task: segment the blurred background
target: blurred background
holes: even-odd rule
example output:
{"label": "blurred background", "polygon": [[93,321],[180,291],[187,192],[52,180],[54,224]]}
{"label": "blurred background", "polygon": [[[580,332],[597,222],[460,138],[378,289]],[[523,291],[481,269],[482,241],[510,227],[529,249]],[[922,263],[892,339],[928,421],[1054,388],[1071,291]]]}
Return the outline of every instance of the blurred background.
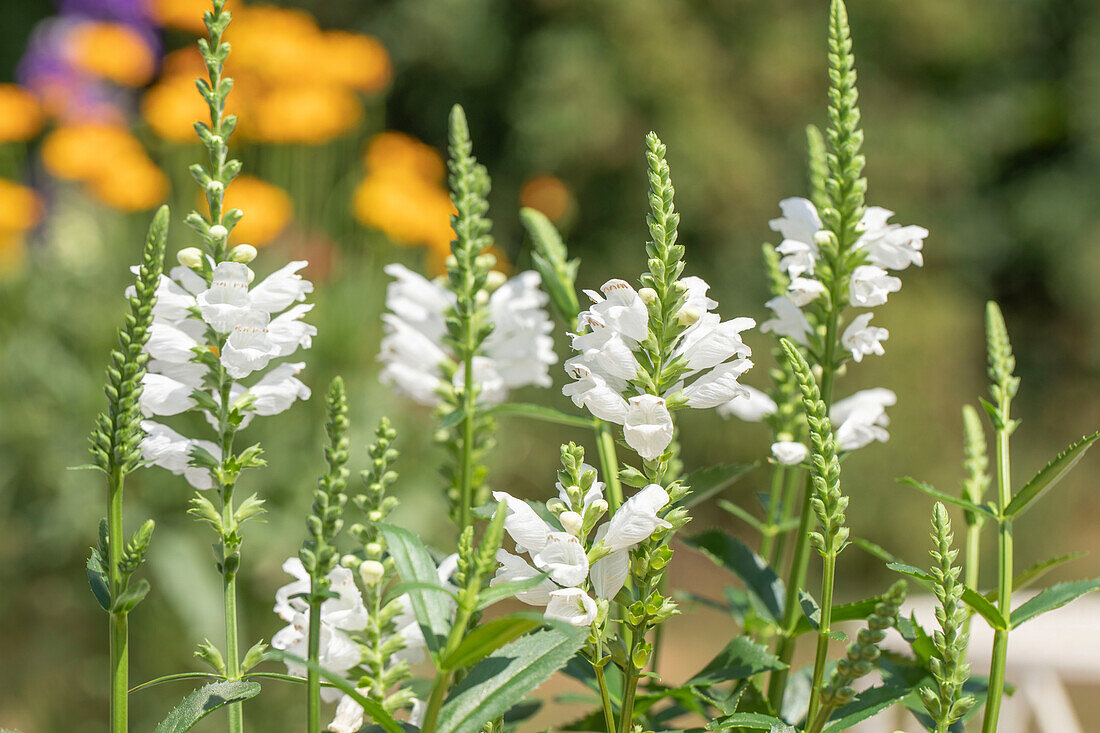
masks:
{"label": "blurred background", "polygon": [[[356,446],[363,446],[383,413],[395,420],[402,452],[399,521],[433,538],[449,538],[430,416],[378,384],[376,360],[387,262],[400,261],[429,274],[439,274],[450,236],[442,157],[448,108],[461,101],[470,119],[477,154],[493,175],[492,213],[498,247],[517,271],[531,261],[516,215],[521,204],[541,209],[560,227],[582,265],[579,285],[596,287],[611,275],[632,278],[644,267],[646,195],[642,136],[656,129],[667,143],[691,274],[707,278],[724,314],[766,318],[761,248],[782,197],[805,194],[805,124],[825,124],[825,0],[528,0],[303,0],[276,5],[231,0],[230,109],[242,116],[233,144],[247,174],[228,189],[228,202],[247,213],[234,235],[261,248],[255,267],[261,276],[293,256],[309,258],[318,332],[304,378],[319,395],[335,373],[349,381]],[[880,385],[898,392],[889,444],[866,447],[844,464],[853,532],[923,565],[930,501],[893,483],[908,474],[954,492],[961,476],[961,406],[984,392],[983,301],[996,297],[1005,308],[1023,382],[1013,464],[1024,480],[1059,449],[1100,423],[1100,54],[1100,5],[1082,0],[850,1],[866,136],[868,202],[898,211],[895,221],[929,228],[924,268],[905,271],[905,286],[875,318],[891,335],[885,356],[867,360],[839,383],[840,394]],[[170,254],[195,242],[181,220],[199,201],[186,167],[200,158],[190,123],[206,113],[191,80],[202,71],[195,44],[205,0],[0,0],[0,365],[0,725],[31,731],[101,731],[106,713],[105,619],[89,594],[83,564],[105,501],[101,476],[65,468],[86,463],[86,435],[102,405],[103,368],[125,308],[122,296],[154,205],[172,205]],[[205,529],[184,515],[190,489],[162,470],[137,472],[127,484],[127,518],[158,521],[147,572],[154,590],[132,619],[133,681],[197,667],[191,651],[205,635],[221,644],[220,593]],[[268,523],[247,528],[243,577],[244,639],[269,638],[281,625],[270,609],[282,562],[300,546],[311,489],[322,467],[320,398],[256,423],[246,437],[265,446],[272,468],[246,475],[242,492],[259,491],[268,501]],[[1016,532],[1020,568],[1051,556],[1100,546],[1097,456],[1091,456]],[[567,429],[508,422],[491,461],[493,486],[536,499],[550,495],[561,440],[592,441]],[[762,425],[725,422],[709,411],[682,420],[685,466],[761,460],[769,441]],[[679,620],[684,649],[669,655],[669,677],[698,668],[732,623],[711,611],[703,623]],[[842,557],[841,601],[874,592],[891,579],[879,563],[852,549]],[[273,681],[248,715],[254,730],[284,731],[299,690]],[[678,584],[718,595],[726,578],[685,549],[675,560]],[[134,694],[133,730],[149,730],[187,686]],[[754,509],[767,470],[742,478],[725,496]],[[744,381],[765,387],[771,337],[749,335],[760,364]],[[692,525],[750,532],[722,511],[705,505]],[[1096,554],[1058,571],[1056,579],[1098,574]],[[557,388],[517,398],[565,406]]]}

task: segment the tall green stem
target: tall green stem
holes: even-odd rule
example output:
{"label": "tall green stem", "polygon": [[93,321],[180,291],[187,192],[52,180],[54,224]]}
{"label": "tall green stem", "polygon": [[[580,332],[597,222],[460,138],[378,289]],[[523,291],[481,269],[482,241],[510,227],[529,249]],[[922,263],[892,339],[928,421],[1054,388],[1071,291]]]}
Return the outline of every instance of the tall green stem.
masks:
{"label": "tall green stem", "polygon": [[[780,509],[781,513],[778,524],[783,527],[791,520],[798,493],[801,475],[800,471],[796,469],[788,469],[785,479]],[[789,530],[778,531],[776,541],[769,559],[769,564],[779,574],[783,562]]]}
{"label": "tall green stem", "polygon": [[616,733],[616,729],[613,710],[603,665],[597,665],[594,669],[601,696],[601,700],[604,717],[606,733]]}
{"label": "tall green stem", "polygon": [[[312,665],[307,672],[307,733],[320,733],[320,679]],[[319,663],[321,604],[320,599],[311,599],[309,606],[309,625],[308,658],[314,665]]]}
{"label": "tall green stem", "polygon": [[[222,564],[223,598],[226,644],[226,672],[228,680],[237,680],[241,676],[238,637],[236,584],[237,571],[239,567],[239,540],[236,535],[233,501],[234,483],[225,483],[221,485],[222,515],[221,554]],[[219,436],[223,463],[231,456],[235,429],[229,420],[231,390],[233,381],[223,370],[221,374]],[[243,713],[241,702],[236,702],[227,706],[230,733],[243,733]]]}
{"label": "tall green stem", "polygon": [[818,635],[807,716],[807,720],[814,720],[818,708],[820,691],[824,676],[824,672],[828,661],[828,650],[830,638],[836,555],[830,551],[823,559],[823,576],[822,583],[821,616],[818,629]]}
{"label": "tall green stem", "polygon": [[[977,591],[980,579],[980,541],[982,525],[979,521],[967,526],[966,539],[966,549],[965,556],[966,562],[965,571],[965,585]],[[970,629],[971,616],[967,615],[963,628],[964,633],[969,635]]]}
{"label": "tall green stem", "polygon": [[464,373],[463,407],[464,411],[461,465],[459,521],[458,528],[460,533],[469,523],[470,508],[473,501],[473,480],[474,472],[473,445],[475,429],[475,416],[473,358],[475,348],[474,344],[473,323],[469,321],[466,326],[466,352],[468,356],[465,360]]}
{"label": "tall green stem", "polygon": [[766,526],[769,531],[762,536],[759,555],[764,558],[769,558],[773,553],[773,549],[776,542],[777,529],[781,509],[782,493],[787,467],[782,465],[775,465],[773,472],[768,503]]}
{"label": "tall green stem", "polygon": [[597,422],[595,430],[597,442],[597,451],[599,456],[602,472],[608,489],[607,493],[608,507],[610,514],[614,513],[623,502],[623,495],[618,470],[617,453],[611,428],[607,423],[601,420]]}
{"label": "tall green stem", "polygon": [[[1005,679],[1005,671],[1007,656],[1008,630],[996,630],[994,638],[990,670],[989,690],[982,729],[982,733],[996,733]],[[1000,518],[998,530],[998,608],[1008,625],[1010,617],[1013,569],[1013,549],[1011,521]],[[997,430],[998,491],[999,509],[1002,515],[1011,499],[1009,439],[1011,430],[1009,397],[1005,397],[1000,404],[1000,425]]]}
{"label": "tall green stem", "polygon": [[[128,613],[123,611],[111,611],[109,620],[111,684],[111,733],[127,733],[128,726]],[[108,478],[108,572],[112,599],[121,592],[121,560],[124,541],[123,537],[122,516],[123,478],[121,468],[114,467]]]}

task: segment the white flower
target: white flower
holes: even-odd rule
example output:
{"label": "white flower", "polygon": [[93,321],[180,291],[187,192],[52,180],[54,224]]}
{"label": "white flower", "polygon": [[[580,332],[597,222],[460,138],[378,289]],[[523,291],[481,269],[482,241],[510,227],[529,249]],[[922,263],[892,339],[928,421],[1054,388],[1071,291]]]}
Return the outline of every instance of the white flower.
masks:
{"label": "white flower", "polygon": [[825,287],[823,283],[817,280],[800,276],[796,277],[791,280],[787,290],[787,294],[792,303],[801,308],[819,297],[825,291]]}
{"label": "white flower", "polygon": [[572,347],[582,355],[569,360],[573,363],[583,363],[605,379],[614,384],[625,386],[626,382],[636,376],[638,367],[637,362],[623,335],[597,321],[592,317],[586,317],[584,324],[592,329],[587,333],[572,336]]}
{"label": "white flower", "polygon": [[149,329],[149,336],[145,349],[152,359],[161,361],[165,363],[180,364],[190,362],[195,354],[194,350],[202,348],[198,340],[180,325],[154,320]]}
{"label": "white flower", "polygon": [[645,540],[658,528],[670,528],[671,524],[657,516],[657,512],[669,503],[669,494],[659,484],[650,484],[623,503],[608,522],[608,529],[602,540],[611,551],[627,549]]}
{"label": "white flower", "polygon": [[895,270],[904,270],[911,264],[923,266],[922,248],[924,239],[930,234],[927,229],[917,226],[903,226],[896,224],[888,224],[888,220],[895,212],[879,207],[868,207],[861,222],[863,232],[854,247],[866,250],[868,262],[879,267]]}
{"label": "white flower", "polygon": [[[494,577],[490,582],[490,586],[495,586],[502,583],[525,580],[538,576],[539,572],[520,557],[499,549],[495,557],[501,564]],[[515,597],[523,603],[536,606],[546,606],[550,598],[550,593],[559,587],[548,577],[533,588],[516,593]]]}
{"label": "white flower", "polygon": [[484,351],[495,363],[495,369],[501,375],[505,388],[515,388],[530,384],[548,388],[552,383],[549,373],[549,366],[557,361],[550,333],[553,329],[553,324],[545,308],[550,298],[540,289],[541,279],[536,271],[525,271],[508,280],[491,294],[488,305],[489,315],[494,327],[484,344]]}
{"label": "white flower", "polygon": [[207,451],[216,461],[221,459],[221,451],[217,445],[209,441],[188,439],[163,425],[152,421],[143,420],[140,425],[146,436],[141,440],[140,446],[143,458],[177,475],[183,475],[190,485],[197,489],[204,490],[212,488],[213,484],[208,469],[190,465],[190,457],[193,450],[197,448]]}
{"label": "white flower", "polygon": [[632,448],[645,460],[654,460],[660,456],[668,446],[673,438],[674,428],[672,420],[664,399],[653,395],[644,394],[630,398],[623,423],[624,437],[628,445]]}
{"label": "white flower", "polygon": [[148,416],[155,415],[168,416],[178,414],[196,406],[192,393],[201,387],[207,369],[203,364],[165,362],[153,359],[148,364],[147,371],[142,380],[143,388],[140,403],[143,415]]}
{"label": "white flower", "polygon": [[602,376],[596,374],[587,366],[572,359],[566,362],[567,371],[576,381],[563,387],[563,394],[570,397],[576,406],[588,409],[593,416],[606,421],[621,424],[625,421],[628,409],[627,402],[618,391],[611,388]]}
{"label": "white flower", "polygon": [[718,302],[706,296],[710,286],[706,281],[696,276],[688,276],[679,279],[679,285],[685,292],[685,299],[684,308],[693,308],[701,312],[713,311],[718,306]]}
{"label": "white flower", "polygon": [[802,463],[807,457],[809,453],[808,447],[799,442],[781,441],[772,444],[771,449],[772,455],[778,463],[785,465],[794,465]]}
{"label": "white flower", "polygon": [[757,389],[747,385],[741,385],[741,392],[725,404],[718,407],[718,412],[722,417],[735,416],[742,420],[750,422],[758,422],[776,411],[777,405],[768,395]]}
{"label": "white flower", "polygon": [[889,419],[885,411],[886,407],[896,404],[896,396],[893,391],[883,388],[875,388],[858,392],[835,403],[830,410],[830,418],[833,424],[837,425],[836,436],[838,447],[842,450],[854,450],[865,446],[874,441],[886,442],[890,436],[886,429],[889,425]]}
{"label": "white flower", "polygon": [[[342,631],[322,621],[320,629],[318,663],[327,670],[342,676],[362,661],[362,652],[360,646]],[[309,619],[307,614],[297,612],[289,625],[274,634],[271,641],[272,648],[285,651],[302,658],[308,657],[309,630]],[[302,664],[286,661],[288,674],[300,677],[306,677],[307,668]],[[337,688],[322,687],[320,695],[323,701],[330,702],[337,700],[341,694]]]}
{"label": "white flower", "polygon": [[559,620],[578,627],[589,626],[594,622],[598,614],[598,609],[594,600],[581,589],[570,587],[552,592],[544,615],[548,618]]}
{"label": "white flower", "polygon": [[[504,402],[507,398],[508,391],[504,379],[497,369],[497,362],[488,356],[474,356],[473,365],[473,375],[474,383],[478,385],[477,399],[479,403],[494,405]],[[460,364],[453,378],[452,383],[456,389],[461,388],[465,383],[464,364]]]}
{"label": "white flower", "polygon": [[791,279],[814,272],[818,249],[813,236],[822,229],[822,223],[814,205],[808,199],[795,197],[782,200],[780,206],[784,216],[770,221],[769,226],[785,238],[775,250],[783,256],[779,266],[788,273]]}
{"label": "white flower", "polygon": [[873,265],[861,265],[853,270],[850,286],[850,299],[853,305],[863,307],[875,307],[886,303],[888,294],[900,290],[901,286],[901,279],[888,274],[886,270]]}
{"label": "white flower", "polygon": [[313,291],[313,285],[296,273],[308,265],[307,261],[292,261],[279,270],[268,276],[249,292],[252,307],[256,308],[270,314],[281,312],[296,302],[303,301],[306,295]]}
{"label": "white flower", "polygon": [[[326,599],[321,606],[321,623],[346,631],[360,631],[366,627],[368,613],[350,570],[338,565],[326,576],[330,583],[330,589],[337,597]],[[276,590],[274,611],[284,620],[291,621],[296,614],[308,614],[309,606],[305,598],[294,596],[311,591],[310,577],[299,558],[293,556],[283,563],[282,570],[296,579]]]}
{"label": "white flower", "polygon": [[427,704],[422,700],[418,699],[413,699],[411,709],[407,721],[412,726],[418,728],[422,727],[427,708]]}
{"label": "white flower", "polygon": [[267,330],[269,315],[261,310],[253,309],[245,313],[229,335],[221,352],[220,360],[229,375],[237,380],[243,378],[258,370],[263,369],[276,354],[275,345],[269,337]]}
{"label": "white flower", "polygon": [[774,312],[775,318],[770,319],[761,324],[760,328],[761,332],[771,332],[779,336],[786,337],[799,344],[807,344],[807,334],[811,332],[811,327],[808,320],[797,305],[789,298],[785,296],[777,296],[766,302],[765,306]]}
{"label": "white flower", "polygon": [[723,322],[717,314],[705,313],[683,333],[675,354],[686,359],[688,368],[692,372],[713,367],[735,356],[751,356],[751,350],[740,337],[740,332],[753,328],[756,324],[752,318],[742,317]]}
{"label": "white flower", "polygon": [[749,359],[737,359],[737,360],[719,365],[683,389],[682,393],[689,407],[703,409],[720,406],[728,403],[733,399],[744,393],[744,388],[736,380],[753,365]]}
{"label": "white flower", "polygon": [[506,502],[508,513],[505,518],[504,529],[516,544],[517,550],[534,555],[546,547],[553,529],[531,507],[527,502],[500,491],[494,491],[492,495],[496,502]]}
{"label": "white flower", "polygon": [[553,532],[548,535],[546,546],[531,557],[537,569],[549,573],[549,578],[560,586],[571,587],[580,585],[588,577],[589,563],[583,546],[577,537],[566,532]]}
{"label": "white flower", "polygon": [[648,311],[645,304],[631,285],[622,279],[610,279],[600,287],[604,297],[590,290],[584,291],[594,304],[590,310],[612,329],[624,336],[636,342],[644,340],[648,334]]}
{"label": "white flower", "polygon": [[[364,722],[364,710],[354,699],[345,694],[341,697],[336,709],[334,717],[326,729],[331,733],[357,733],[362,729]],[[358,693],[365,696],[371,691],[367,688],[356,688]]]}
{"label": "white flower", "polygon": [[257,415],[266,416],[278,414],[288,409],[295,400],[307,400],[311,395],[311,390],[296,377],[305,367],[304,362],[281,364],[270,371],[254,385],[244,392],[244,397],[250,398],[249,410]]}
{"label": "white flower", "polygon": [[246,265],[233,262],[221,262],[214,268],[210,287],[198,295],[196,300],[203,319],[219,333],[228,333],[239,323],[252,307],[248,289],[252,273]]}
{"label": "white flower", "polygon": [[289,356],[300,348],[309,349],[312,344],[312,337],[316,335],[317,331],[316,327],[303,321],[303,316],[314,308],[313,304],[301,304],[292,307],[270,321],[268,325],[268,336],[276,351],[276,356]]}
{"label": "white flower", "polygon": [[851,352],[854,359],[858,364],[864,356],[873,354],[880,355],[884,354],[884,349],[881,343],[889,337],[888,329],[870,326],[869,323],[872,317],[873,313],[863,313],[853,319],[852,323],[845,329],[841,339],[843,346]]}
{"label": "white flower", "polygon": [[[629,574],[629,548],[624,548],[611,552],[591,565],[589,574],[593,590],[598,598],[607,599],[613,598],[623,586]],[[610,523],[606,522],[595,531],[594,542],[597,543],[606,538]]]}

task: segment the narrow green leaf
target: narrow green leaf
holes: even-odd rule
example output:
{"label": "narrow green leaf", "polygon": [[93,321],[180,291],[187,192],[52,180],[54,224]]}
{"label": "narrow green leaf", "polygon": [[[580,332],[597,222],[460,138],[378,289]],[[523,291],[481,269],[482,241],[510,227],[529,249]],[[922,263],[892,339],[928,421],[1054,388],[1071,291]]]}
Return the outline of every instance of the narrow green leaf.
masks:
{"label": "narrow green leaf", "polygon": [[442,667],[446,670],[454,670],[471,666],[506,643],[541,626],[543,622],[542,616],[534,613],[519,613],[489,621],[480,625],[467,634],[457,649],[442,661]]}
{"label": "narrow green leaf", "polygon": [[909,477],[897,479],[898,483],[918,490],[942,502],[955,505],[974,513],[983,514],[990,517],[994,516],[993,512],[987,507],[976,504],[962,497],[941,492],[929,484]]}
{"label": "narrow green leaf", "polygon": [[696,536],[685,540],[688,545],[697,548],[718,564],[729,570],[739,577],[773,622],[782,617],[786,592],[783,583],[765,561],[745,545],[739,541],[718,530],[708,530]]}
{"label": "narrow green leaf", "polygon": [[526,579],[504,582],[482,589],[478,596],[477,610],[482,610],[500,601],[514,596],[519,593],[537,587],[549,574],[541,572],[535,576]]}
{"label": "narrow green leaf", "polygon": [[1012,628],[1016,628],[1021,624],[1037,616],[1066,605],[1082,595],[1100,590],[1100,579],[1090,579],[1056,584],[1045,589],[1035,596],[1024,603],[1011,613]]}
{"label": "narrow green leaf", "polygon": [[[1013,581],[1013,591],[1020,591],[1047,574],[1053,568],[1070,561],[1087,556],[1088,552],[1077,552],[1055,557],[1034,565],[1016,576]],[[983,595],[994,604],[998,601],[999,592],[995,589]]]}
{"label": "narrow green leaf", "polygon": [[909,688],[880,685],[866,690],[861,693],[850,703],[839,708],[834,714],[830,722],[824,729],[824,733],[839,733],[852,727],[857,723],[867,719],[902,700],[910,692]]}
{"label": "narrow green leaf", "polygon": [[[1000,611],[987,599],[972,589],[965,587],[963,591],[962,600],[976,612],[986,619],[994,629],[1007,630],[1008,625]],[[908,564],[897,562],[891,562],[886,566],[890,569],[913,578],[929,589],[933,587],[934,581],[930,575],[924,571]]]}
{"label": "narrow green leaf", "polygon": [[87,575],[92,592],[99,605],[106,611],[110,610],[111,602],[107,576],[96,550],[92,550],[86,565],[87,569]]}
{"label": "narrow green leaf", "polygon": [[788,667],[764,647],[743,636],[735,638],[727,644],[725,648],[699,672],[690,679],[684,686],[705,686],[752,677],[763,672],[784,669]]}
{"label": "narrow green leaf", "polygon": [[129,612],[144,599],[150,589],[150,585],[148,581],[144,579],[139,579],[126,587],[114,601],[112,605],[112,610],[116,612],[125,613]]}
{"label": "narrow green leaf", "polygon": [[763,523],[742,507],[726,500],[720,499],[718,502],[719,507],[740,519],[760,533],[765,535],[767,528]]}
{"label": "narrow green leaf", "polygon": [[155,729],[154,733],[183,733],[189,730],[201,719],[211,712],[225,705],[242,701],[257,695],[261,689],[260,684],[254,681],[239,680],[218,682],[207,685],[194,691],[184,698]]}
{"label": "narrow green leaf", "polygon": [[[436,582],[411,581],[409,582],[402,582],[393,586],[387,590],[385,598],[386,602],[415,590],[424,591],[427,593],[435,593],[444,595],[449,597],[457,603],[458,599],[457,594],[453,591],[440,585]],[[308,594],[303,593],[296,597],[308,598]],[[330,597],[340,597],[335,593],[330,593]]]}
{"label": "narrow green leaf", "polygon": [[[833,606],[831,618],[833,622],[864,620],[869,617],[881,599],[880,595],[869,599]],[[796,636],[817,630],[816,624],[818,617],[811,619],[805,615],[797,622],[792,634]],[[804,603],[803,608],[805,614],[807,608]],[[817,608],[816,601],[812,607]]]}
{"label": "narrow green leaf", "polygon": [[1038,499],[1062,479],[1083,457],[1089,448],[1100,436],[1099,431],[1069,446],[1041,470],[1017,492],[1004,511],[1006,517],[1014,518],[1021,515]]}
{"label": "narrow green leaf", "polygon": [[[398,572],[403,581],[440,586],[436,565],[426,548],[416,536],[402,528],[387,524],[378,524],[386,540],[386,546],[394,560]],[[416,588],[408,592],[412,609],[423,632],[429,651],[437,661],[450,632],[451,622],[451,609],[444,594]]]}
{"label": "narrow green leaf", "polygon": [[555,627],[522,637],[500,648],[473,667],[460,683],[453,688],[448,699],[441,709],[436,730],[440,733],[479,733],[484,724],[502,715],[569,661],[587,638],[589,631],[588,627],[567,629]]}
{"label": "narrow green leaf", "polygon": [[882,561],[887,564],[894,562],[901,563],[902,560],[877,544],[865,539],[856,537],[851,540],[852,544]]}
{"label": "narrow green leaf", "polygon": [[491,408],[484,411],[485,414],[498,415],[513,415],[566,426],[585,428],[594,428],[597,422],[594,418],[579,416],[534,404],[506,403]]}
{"label": "narrow green leaf", "polygon": [[690,508],[702,503],[727,488],[749,472],[758,467],[757,463],[750,464],[724,464],[698,469],[688,474],[682,481],[687,486],[691,488],[692,492],[684,501],[683,505]]}
{"label": "narrow green leaf", "polygon": [[813,597],[804,590],[799,590],[799,602],[804,614],[804,618],[812,629],[815,631],[819,629],[821,609],[819,605]]}
{"label": "narrow green leaf", "polygon": [[272,650],[265,653],[265,660],[285,662],[289,661],[306,667],[312,670],[329,683],[350,697],[363,708],[366,713],[387,733],[403,733],[403,727],[375,700],[362,695],[351,682],[311,661],[282,651]]}
{"label": "narrow green leaf", "polygon": [[787,724],[778,717],[760,713],[736,713],[711,722],[706,726],[706,730],[726,730],[740,728],[769,731],[774,727],[779,727],[781,731]]}

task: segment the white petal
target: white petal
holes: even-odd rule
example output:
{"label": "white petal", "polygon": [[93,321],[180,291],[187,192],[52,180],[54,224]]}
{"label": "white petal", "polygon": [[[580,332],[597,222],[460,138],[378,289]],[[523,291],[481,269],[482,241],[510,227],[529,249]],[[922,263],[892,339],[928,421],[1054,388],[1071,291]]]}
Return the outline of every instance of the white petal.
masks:
{"label": "white petal", "polygon": [[697,379],[682,391],[689,407],[700,409],[707,409],[725,404],[743,392],[744,388],[736,380],[753,365],[749,359],[738,359],[732,362],[721,364]]}
{"label": "white petal", "polygon": [[589,626],[594,622],[598,614],[598,609],[594,600],[583,591],[577,588],[566,588],[552,593],[544,615],[548,618],[562,621],[578,627]]}
{"label": "white petal", "polygon": [[658,528],[671,528],[670,524],[657,516],[657,512],[669,503],[670,498],[666,490],[659,485],[650,484],[626,501],[615,513],[608,524],[608,529],[604,541],[611,551],[627,549],[647,539]]}
{"label": "white petal", "polygon": [[308,265],[307,261],[292,261],[260,282],[249,294],[252,306],[269,314],[279,313],[294,303],[305,299],[305,295],[313,291],[313,284],[296,273]]}
{"label": "white petal", "polygon": [[241,379],[259,369],[263,369],[277,353],[276,346],[267,335],[268,315],[261,310],[250,310],[241,320],[227,339],[221,351],[221,362],[231,377]]}
{"label": "white petal", "polygon": [[772,454],[777,462],[784,465],[794,465],[802,463],[808,455],[809,451],[807,447],[802,443],[786,441],[772,443],[771,450]]}
{"label": "white petal", "polygon": [[[538,576],[539,572],[520,557],[499,549],[495,557],[501,564],[489,585],[494,586],[504,583],[529,579]],[[516,599],[529,605],[544,606],[549,602],[550,592],[558,588],[550,579],[545,579],[534,588],[515,594]]]}
{"label": "white petal", "polygon": [[640,395],[630,399],[624,422],[624,439],[643,459],[654,460],[662,454],[673,438],[674,429],[671,417],[663,399],[652,395]]}
{"label": "white petal", "polygon": [[[614,551],[592,564],[590,571],[590,578],[594,592],[598,598],[611,600],[624,585],[629,573],[629,549],[622,549]],[[595,531],[594,541],[598,542],[606,537],[610,523],[606,522]]]}
{"label": "white petal", "polygon": [[151,372],[147,372],[142,379],[142,391],[140,399],[141,408],[143,415],[148,416],[156,415],[167,416],[179,414],[188,410],[195,406],[196,402],[191,396],[195,388],[190,385],[182,383],[164,375]]}
{"label": "white petal", "polygon": [[[343,695],[337,706],[334,717],[327,730],[333,733],[358,733],[364,725],[364,710],[354,699],[347,695]],[[370,691],[364,688],[357,688],[358,693],[365,695]]]}
{"label": "white petal", "polygon": [[505,492],[496,491],[492,493],[494,500],[507,502],[508,514],[505,520],[505,530],[516,544],[517,550],[521,552],[536,553],[542,550],[548,543],[550,534],[554,531],[525,501],[513,497]]}
{"label": "white petal", "polygon": [[776,403],[766,393],[747,385],[741,385],[742,393],[736,396],[725,404],[718,407],[718,414],[727,417],[731,415],[735,416],[742,420],[750,422],[758,422],[775,412],[777,408]]}
{"label": "white petal", "polygon": [[546,546],[532,557],[535,566],[548,574],[551,579],[560,586],[579,586],[588,577],[589,563],[584,548],[578,538],[566,532],[554,532],[549,535]]}
{"label": "white petal", "polygon": [[233,262],[222,262],[214,269],[210,287],[196,297],[197,303],[204,320],[219,333],[229,333],[250,310],[250,300],[248,290],[250,271],[246,265]]}

